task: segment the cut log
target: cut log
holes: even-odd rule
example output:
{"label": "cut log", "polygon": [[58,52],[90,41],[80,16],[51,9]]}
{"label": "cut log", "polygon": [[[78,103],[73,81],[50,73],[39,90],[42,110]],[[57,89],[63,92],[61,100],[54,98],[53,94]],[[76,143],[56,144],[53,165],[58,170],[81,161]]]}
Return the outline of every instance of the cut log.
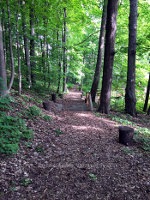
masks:
{"label": "cut log", "polygon": [[43,102],[43,108],[48,111],[52,110],[51,109],[51,107],[50,102]]}
{"label": "cut log", "polygon": [[56,94],[52,94],[51,97],[52,97],[52,101],[55,102],[56,102]]}
{"label": "cut log", "polygon": [[133,141],[134,129],[126,126],[120,126],[119,129],[119,143],[123,144],[129,146],[127,145],[132,145],[133,143]]}

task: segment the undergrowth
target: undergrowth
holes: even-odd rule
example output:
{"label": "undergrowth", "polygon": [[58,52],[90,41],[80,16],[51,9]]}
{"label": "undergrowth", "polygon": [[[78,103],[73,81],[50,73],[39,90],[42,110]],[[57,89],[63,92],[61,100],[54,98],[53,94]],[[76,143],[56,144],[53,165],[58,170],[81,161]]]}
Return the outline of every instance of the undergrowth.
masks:
{"label": "undergrowth", "polygon": [[21,119],[22,118],[9,116],[4,112],[1,112],[0,115],[0,153],[9,154],[17,153],[17,152],[19,148],[19,144],[20,140],[25,139],[31,139],[33,136],[33,131],[27,128],[25,122],[25,120]]}

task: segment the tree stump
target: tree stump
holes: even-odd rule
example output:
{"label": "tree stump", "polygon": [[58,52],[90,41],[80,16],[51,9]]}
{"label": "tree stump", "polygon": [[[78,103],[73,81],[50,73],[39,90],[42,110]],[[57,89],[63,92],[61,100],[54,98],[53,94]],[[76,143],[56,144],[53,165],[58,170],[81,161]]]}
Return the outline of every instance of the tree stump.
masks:
{"label": "tree stump", "polygon": [[43,102],[43,108],[48,111],[52,110],[51,109],[51,107],[50,102]]}
{"label": "tree stump", "polygon": [[55,102],[56,102],[56,94],[52,94],[51,97],[52,101]]}
{"label": "tree stump", "polygon": [[133,143],[133,139],[134,129],[126,126],[120,126],[119,129],[119,143],[123,144],[129,146],[127,145],[132,145]]}

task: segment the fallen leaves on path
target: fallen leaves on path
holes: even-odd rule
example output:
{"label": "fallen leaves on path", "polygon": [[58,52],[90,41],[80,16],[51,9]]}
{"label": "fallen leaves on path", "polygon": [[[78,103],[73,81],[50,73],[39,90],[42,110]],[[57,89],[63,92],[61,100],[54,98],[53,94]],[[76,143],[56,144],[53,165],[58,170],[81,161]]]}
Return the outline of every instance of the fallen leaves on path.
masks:
{"label": "fallen leaves on path", "polygon": [[[150,159],[149,155],[142,151],[136,144],[131,147],[126,147],[118,143],[118,128],[115,122],[108,119],[98,117],[88,111],[72,111],[68,109],[73,105],[81,105],[85,102],[80,98],[81,93],[72,90],[63,100],[60,99],[56,102],[63,105],[62,111],[55,110],[54,106],[51,112],[43,111],[43,113],[49,115],[53,118],[51,122],[47,122],[43,119],[39,118],[27,120],[27,125],[34,130],[34,139],[27,147],[23,141],[20,145],[20,149],[17,154],[10,157],[0,157],[0,200],[35,200],[39,199],[44,200],[93,200],[150,200]],[[128,154],[126,150],[131,151]],[[15,109],[22,109],[18,107]]]}

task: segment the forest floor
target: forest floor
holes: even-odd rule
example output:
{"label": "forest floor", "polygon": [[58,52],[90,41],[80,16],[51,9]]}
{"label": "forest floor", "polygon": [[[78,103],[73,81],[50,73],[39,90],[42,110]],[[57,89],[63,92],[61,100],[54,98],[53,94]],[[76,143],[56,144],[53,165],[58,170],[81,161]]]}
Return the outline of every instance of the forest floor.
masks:
{"label": "forest floor", "polygon": [[[27,119],[26,123],[28,127],[34,129],[34,138],[28,147],[22,141],[18,153],[10,157],[0,155],[0,200],[139,200],[150,200],[150,154],[139,147],[139,144],[135,142],[133,146],[126,147],[118,142],[118,124],[107,118],[100,118],[93,113],[85,106],[84,101],[81,97],[81,93],[72,89],[63,99],[57,99],[57,106],[52,102],[52,111],[45,111],[40,104],[35,104],[41,108],[43,113],[52,117],[52,121],[48,122],[39,117],[32,119]],[[23,113],[26,108],[30,105],[35,105],[32,101],[24,105],[21,103],[22,99],[15,96],[17,102],[14,106],[15,111],[8,111],[11,116],[17,112]]]}

